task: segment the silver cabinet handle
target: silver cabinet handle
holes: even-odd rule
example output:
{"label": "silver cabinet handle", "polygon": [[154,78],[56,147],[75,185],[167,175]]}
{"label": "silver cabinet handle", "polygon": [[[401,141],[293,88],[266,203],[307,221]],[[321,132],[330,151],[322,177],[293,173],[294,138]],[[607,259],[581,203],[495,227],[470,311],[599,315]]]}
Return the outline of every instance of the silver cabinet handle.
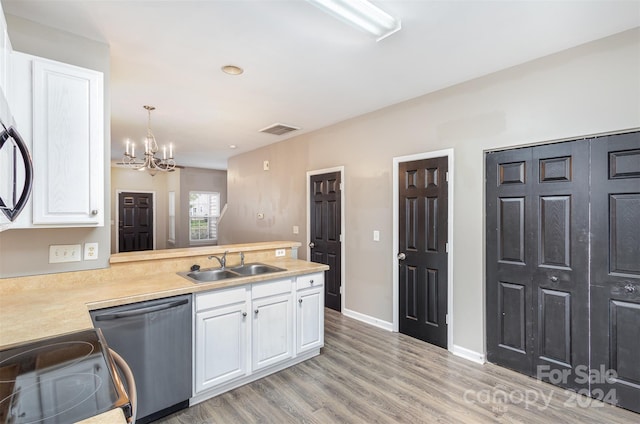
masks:
{"label": "silver cabinet handle", "polygon": [[313,285],[314,284],[314,280],[312,280],[314,279],[310,280],[310,285]]}
{"label": "silver cabinet handle", "polygon": [[634,293],[635,291],[635,287],[630,283],[624,286],[625,291],[628,293]]}
{"label": "silver cabinet handle", "polygon": [[308,246],[313,249],[315,247],[315,243],[314,242],[310,242]]}
{"label": "silver cabinet handle", "polygon": [[91,215],[95,215],[94,216],[98,214],[98,210],[96,209],[95,209],[91,211]]}
{"label": "silver cabinet handle", "polygon": [[556,282],[558,281],[558,277],[556,276],[551,276],[550,279],[552,282]]}
{"label": "silver cabinet handle", "polygon": [[398,252],[397,259],[401,261],[402,261],[406,259],[406,257],[405,253],[401,252],[399,254]]}
{"label": "silver cabinet handle", "polygon": [[247,315],[246,311],[245,313],[244,311],[242,314],[243,317],[246,317]]}
{"label": "silver cabinet handle", "polygon": [[301,305],[303,303],[303,299],[299,299],[299,301],[298,301]]}
{"label": "silver cabinet handle", "polygon": [[260,313],[259,312],[259,310],[257,309],[253,312],[256,314]]}

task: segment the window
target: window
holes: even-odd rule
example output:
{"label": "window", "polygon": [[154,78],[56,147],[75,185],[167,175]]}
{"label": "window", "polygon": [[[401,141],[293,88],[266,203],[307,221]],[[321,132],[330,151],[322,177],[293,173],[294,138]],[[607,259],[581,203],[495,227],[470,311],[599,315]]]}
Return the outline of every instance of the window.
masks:
{"label": "window", "polygon": [[168,213],[169,221],[169,230],[168,241],[173,244],[175,244],[175,196],[175,191],[169,191],[168,196],[168,205],[169,209]]}
{"label": "window", "polygon": [[189,217],[190,241],[217,241],[217,224],[220,213],[220,193],[214,192],[190,192]]}

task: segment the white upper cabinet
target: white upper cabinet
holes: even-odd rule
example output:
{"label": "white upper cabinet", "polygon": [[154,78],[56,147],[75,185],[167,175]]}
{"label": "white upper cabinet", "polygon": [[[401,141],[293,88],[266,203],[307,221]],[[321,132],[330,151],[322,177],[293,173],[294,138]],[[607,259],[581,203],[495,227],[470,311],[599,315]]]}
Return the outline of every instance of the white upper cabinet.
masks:
{"label": "white upper cabinet", "polygon": [[103,73],[20,53],[14,53],[12,59],[13,79],[10,101],[16,124],[27,143],[31,145],[34,170],[34,181],[32,194],[31,217],[19,220],[14,228],[49,227],[104,226],[104,112]]}
{"label": "white upper cabinet", "polygon": [[35,59],[33,65],[33,151],[35,174],[33,192],[34,199],[33,224],[84,224],[103,225],[104,215],[103,124],[103,80],[102,73],[54,62]]}

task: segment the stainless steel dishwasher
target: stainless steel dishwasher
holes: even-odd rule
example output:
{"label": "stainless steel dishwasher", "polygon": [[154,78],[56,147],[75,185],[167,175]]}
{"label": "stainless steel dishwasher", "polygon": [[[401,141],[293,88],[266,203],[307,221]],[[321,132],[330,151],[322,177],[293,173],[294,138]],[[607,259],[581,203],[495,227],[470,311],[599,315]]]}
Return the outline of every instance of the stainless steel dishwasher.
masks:
{"label": "stainless steel dishwasher", "polygon": [[137,404],[136,423],[144,424],[187,407],[192,393],[192,306],[191,294],[92,311],[91,316],[95,326],[101,329],[109,347],[118,352],[130,366],[137,386]]}

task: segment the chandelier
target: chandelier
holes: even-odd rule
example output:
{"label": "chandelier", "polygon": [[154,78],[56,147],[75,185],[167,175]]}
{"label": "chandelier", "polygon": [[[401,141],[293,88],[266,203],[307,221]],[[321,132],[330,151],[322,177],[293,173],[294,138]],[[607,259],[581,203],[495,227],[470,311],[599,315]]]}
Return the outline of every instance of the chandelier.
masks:
{"label": "chandelier", "polygon": [[153,106],[145,105],[144,108],[148,113],[148,117],[147,134],[144,141],[144,156],[140,161],[135,155],[135,143],[130,142],[130,140],[126,140],[125,152],[121,162],[116,164],[122,166],[127,167],[141,171],[148,171],[152,177],[159,171],[166,172],[172,172],[176,167],[173,155],[173,145],[169,143],[169,148],[167,153],[167,147],[163,145],[162,152],[162,158],[156,156],[159,150],[158,145],[150,127],[151,112],[156,108]]}

